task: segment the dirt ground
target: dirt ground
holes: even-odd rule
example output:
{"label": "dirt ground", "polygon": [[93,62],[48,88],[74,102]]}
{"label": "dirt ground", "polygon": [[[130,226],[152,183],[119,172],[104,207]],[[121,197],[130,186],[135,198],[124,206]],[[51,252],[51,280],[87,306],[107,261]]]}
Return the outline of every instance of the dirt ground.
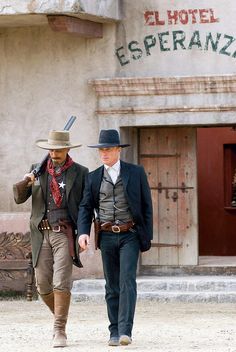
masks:
{"label": "dirt ground", "polygon": [[[107,347],[108,336],[106,311],[105,304],[101,304],[86,302],[72,303],[68,323],[68,347],[62,351],[75,352],[85,352],[89,351],[104,352],[112,351],[119,352],[131,351],[182,352],[198,351],[205,352],[236,352],[236,304],[197,304],[187,303],[167,304],[147,301],[149,302],[138,302],[136,312],[133,333],[133,342],[130,346]],[[60,351],[62,348],[51,348],[52,316],[41,301],[28,302],[23,300],[0,301],[0,351],[15,352],[35,352]]]}

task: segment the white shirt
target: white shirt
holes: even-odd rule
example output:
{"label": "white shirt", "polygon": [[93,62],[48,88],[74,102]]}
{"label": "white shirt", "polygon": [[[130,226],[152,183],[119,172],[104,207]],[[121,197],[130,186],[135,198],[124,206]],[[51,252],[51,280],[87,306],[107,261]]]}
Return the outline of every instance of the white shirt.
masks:
{"label": "white shirt", "polygon": [[120,173],[120,160],[118,160],[115,164],[110,167],[111,166],[105,165],[104,166],[108,172],[112,180],[113,184],[115,184],[118,177]]}

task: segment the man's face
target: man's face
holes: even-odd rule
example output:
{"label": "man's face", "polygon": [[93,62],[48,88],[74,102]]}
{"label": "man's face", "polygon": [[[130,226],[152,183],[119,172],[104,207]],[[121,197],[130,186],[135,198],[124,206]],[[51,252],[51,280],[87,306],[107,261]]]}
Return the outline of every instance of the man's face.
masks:
{"label": "man's face", "polygon": [[99,148],[99,152],[100,158],[103,164],[105,164],[111,167],[112,166],[117,162],[120,158],[121,147],[112,147],[110,148]]}
{"label": "man's face", "polygon": [[68,153],[70,149],[68,148],[65,148],[61,149],[53,149],[49,150],[49,154],[51,158],[54,165],[59,165],[63,163],[66,159]]}

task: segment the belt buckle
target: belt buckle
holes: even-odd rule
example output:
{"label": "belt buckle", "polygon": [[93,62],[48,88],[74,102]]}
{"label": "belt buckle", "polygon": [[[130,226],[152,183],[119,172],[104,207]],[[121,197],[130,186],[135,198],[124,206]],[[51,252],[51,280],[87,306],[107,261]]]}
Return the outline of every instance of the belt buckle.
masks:
{"label": "belt buckle", "polygon": [[55,225],[57,226],[53,226],[52,229],[53,232],[57,233],[61,232],[61,226],[59,225]]}
{"label": "belt buckle", "polygon": [[113,225],[111,226],[112,232],[116,233],[120,233],[120,231],[121,231],[119,226],[117,225]]}

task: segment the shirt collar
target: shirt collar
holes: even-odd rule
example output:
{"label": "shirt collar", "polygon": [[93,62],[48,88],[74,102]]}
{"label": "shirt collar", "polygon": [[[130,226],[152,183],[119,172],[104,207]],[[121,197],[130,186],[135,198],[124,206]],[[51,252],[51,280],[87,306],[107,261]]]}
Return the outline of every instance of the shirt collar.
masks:
{"label": "shirt collar", "polygon": [[107,170],[110,168],[114,169],[117,173],[120,171],[120,161],[119,159],[116,163],[111,166],[109,166],[105,164],[104,165],[104,166],[106,169]]}

